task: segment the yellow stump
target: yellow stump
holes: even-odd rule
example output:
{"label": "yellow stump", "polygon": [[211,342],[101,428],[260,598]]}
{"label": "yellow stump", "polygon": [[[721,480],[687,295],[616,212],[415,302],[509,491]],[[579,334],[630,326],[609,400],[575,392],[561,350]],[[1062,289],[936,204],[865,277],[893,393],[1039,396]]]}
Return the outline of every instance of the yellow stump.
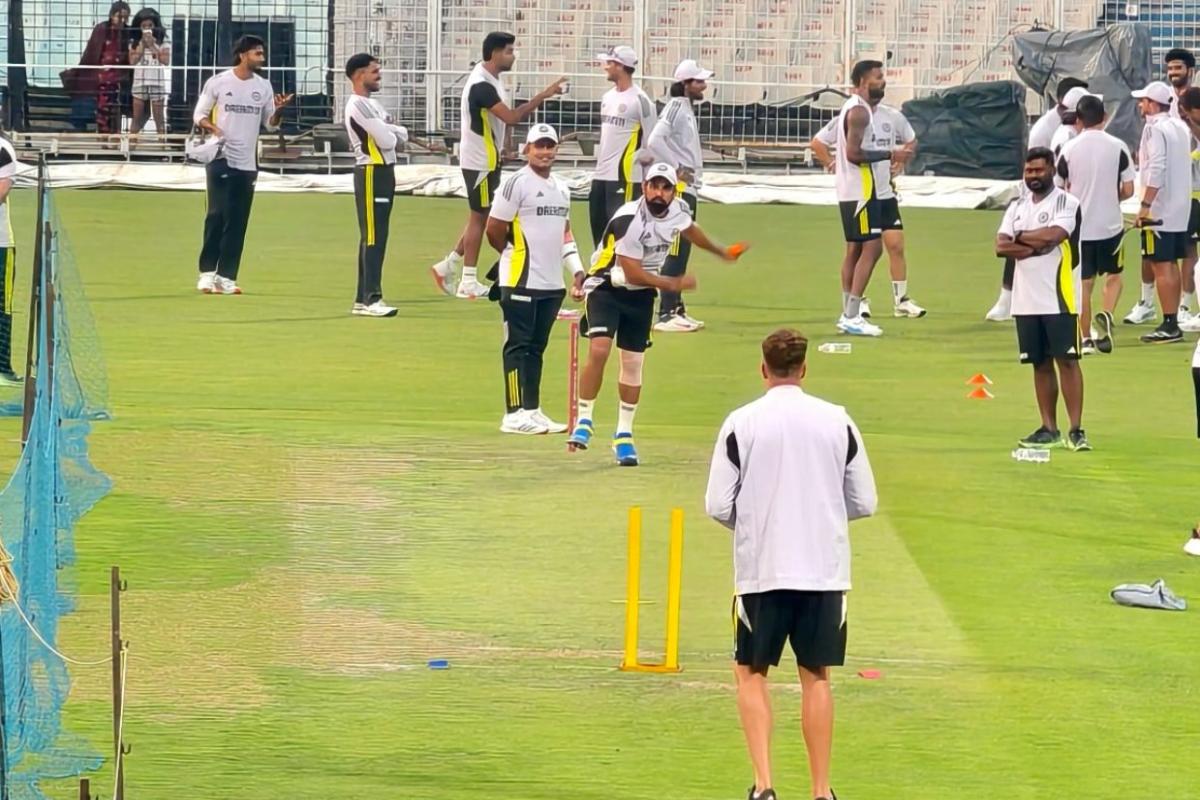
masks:
{"label": "yellow stump", "polygon": [[635,669],[638,664],[638,640],[640,577],[641,527],[641,507],[631,507],[629,511],[628,526],[628,547],[627,590],[625,624],[625,653],[621,669]]}
{"label": "yellow stump", "polygon": [[672,509],[668,557],[666,640],[664,662],[660,664],[642,664],[638,659],[640,588],[641,526],[641,508],[632,506],[629,513],[628,532],[628,555],[624,658],[620,666],[621,670],[661,673],[681,671],[678,655],[679,643],[683,529],[683,509]]}

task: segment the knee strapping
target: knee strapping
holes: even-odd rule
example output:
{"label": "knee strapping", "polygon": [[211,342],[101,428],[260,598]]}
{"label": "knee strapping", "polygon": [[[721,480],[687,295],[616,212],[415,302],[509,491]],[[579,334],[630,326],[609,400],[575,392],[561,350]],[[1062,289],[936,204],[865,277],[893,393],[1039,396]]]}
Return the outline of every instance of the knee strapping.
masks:
{"label": "knee strapping", "polygon": [[619,383],[629,386],[642,386],[642,372],[644,357],[644,353],[620,350],[620,360]]}

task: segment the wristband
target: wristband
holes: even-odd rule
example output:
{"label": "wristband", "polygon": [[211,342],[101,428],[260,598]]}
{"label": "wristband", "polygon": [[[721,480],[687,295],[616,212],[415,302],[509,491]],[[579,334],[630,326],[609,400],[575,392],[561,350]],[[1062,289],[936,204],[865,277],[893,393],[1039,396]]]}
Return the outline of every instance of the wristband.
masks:
{"label": "wristband", "polygon": [[584,272],[581,260],[576,243],[573,241],[563,243],[561,254],[562,263],[565,268],[570,270],[573,276],[578,274]]}

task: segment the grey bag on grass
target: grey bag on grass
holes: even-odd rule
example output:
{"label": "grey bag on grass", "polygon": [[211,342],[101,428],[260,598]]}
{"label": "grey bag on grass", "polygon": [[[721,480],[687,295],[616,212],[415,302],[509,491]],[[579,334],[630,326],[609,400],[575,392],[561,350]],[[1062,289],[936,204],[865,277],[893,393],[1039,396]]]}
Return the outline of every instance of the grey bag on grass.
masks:
{"label": "grey bag on grass", "polygon": [[1163,580],[1159,579],[1153,585],[1137,584],[1122,584],[1113,588],[1109,594],[1117,604],[1133,607],[1181,611],[1186,610],[1187,605],[1185,600],[1174,595],[1165,584]]}

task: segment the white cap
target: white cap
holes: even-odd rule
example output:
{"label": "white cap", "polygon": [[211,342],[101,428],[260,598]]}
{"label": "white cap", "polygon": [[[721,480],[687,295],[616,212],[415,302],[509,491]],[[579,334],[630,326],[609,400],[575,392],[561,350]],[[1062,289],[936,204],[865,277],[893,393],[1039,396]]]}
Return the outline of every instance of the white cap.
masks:
{"label": "white cap", "polygon": [[551,139],[555,144],[559,144],[559,138],[555,128],[545,123],[540,123],[531,126],[527,134],[526,139],[527,144],[536,142],[545,139]]}
{"label": "white cap", "polygon": [[1149,83],[1145,88],[1131,92],[1131,96],[1136,99],[1148,98],[1162,105],[1167,106],[1171,105],[1175,96],[1173,91],[1166,83],[1159,81]]}
{"label": "white cap", "polygon": [[610,48],[609,52],[596,55],[599,62],[615,62],[630,68],[635,68],[638,64],[638,58],[636,53],[632,47],[622,45]]}
{"label": "white cap", "polygon": [[1076,112],[1079,101],[1085,97],[1094,97],[1103,101],[1102,95],[1091,93],[1082,87],[1072,87],[1064,96],[1062,103],[1067,112]]}
{"label": "white cap", "polygon": [[685,59],[679,63],[674,72],[674,80],[680,82],[690,80],[702,80],[706,81],[714,75],[712,71],[701,68],[697,62],[693,59]]}
{"label": "white cap", "polygon": [[663,162],[659,162],[652,165],[644,174],[643,181],[647,182],[653,178],[659,177],[667,179],[672,186],[678,185],[678,179],[676,170],[668,164]]}

